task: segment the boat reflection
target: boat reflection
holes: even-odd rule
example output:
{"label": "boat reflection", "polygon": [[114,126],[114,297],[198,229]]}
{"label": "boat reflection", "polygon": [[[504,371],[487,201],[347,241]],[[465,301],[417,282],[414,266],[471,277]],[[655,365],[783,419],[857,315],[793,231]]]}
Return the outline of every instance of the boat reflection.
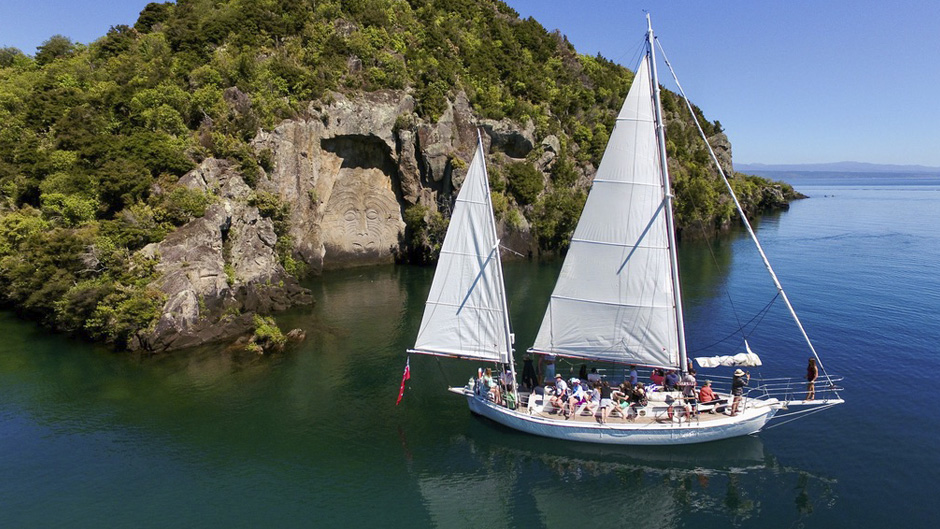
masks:
{"label": "boat reflection", "polygon": [[753,436],[684,447],[630,447],[558,442],[515,433],[480,418],[473,436],[454,436],[445,452],[449,470],[442,473],[440,467],[419,478],[419,487],[429,516],[438,527],[465,526],[509,527],[514,526],[570,527],[590,519],[592,525],[613,527],[634,524],[678,527],[707,515],[711,521],[702,526],[779,523],[783,526],[802,520],[817,508],[835,503],[834,480],[783,465],[765,451],[760,438]]}

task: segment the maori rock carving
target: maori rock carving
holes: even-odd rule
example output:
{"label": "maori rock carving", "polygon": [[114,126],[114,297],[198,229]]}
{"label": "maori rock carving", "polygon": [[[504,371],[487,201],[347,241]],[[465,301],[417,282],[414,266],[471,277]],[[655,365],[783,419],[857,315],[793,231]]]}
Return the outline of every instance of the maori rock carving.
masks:
{"label": "maori rock carving", "polygon": [[376,168],[341,171],[345,173],[335,184],[327,204],[323,220],[323,238],[326,251],[325,264],[330,265],[356,263],[366,264],[390,261],[405,226],[402,216],[400,206],[392,189],[389,177]]}

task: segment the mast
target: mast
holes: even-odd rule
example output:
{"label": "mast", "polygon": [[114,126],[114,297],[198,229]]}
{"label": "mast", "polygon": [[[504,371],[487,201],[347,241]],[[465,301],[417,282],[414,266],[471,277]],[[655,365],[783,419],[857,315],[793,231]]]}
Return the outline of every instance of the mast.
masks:
{"label": "mast", "polygon": [[[490,226],[492,231],[493,238],[496,246],[495,251],[496,268],[498,279],[498,284],[502,287],[501,304],[506,342],[508,350],[506,360],[508,361],[513,387],[513,398],[518,408],[517,379],[514,364],[514,357],[513,353],[514,337],[511,331],[508,309],[508,305],[499,248],[500,241],[498,237],[489,186],[488,177],[484,181],[484,185],[487,195],[486,200],[489,211]],[[481,153],[481,157],[483,161],[484,174],[489,175],[486,169],[485,154],[483,150],[482,136],[478,128],[478,149]]]}
{"label": "mast", "polygon": [[679,366],[680,373],[686,373],[688,363],[684,327],[683,311],[681,295],[673,211],[673,195],[671,190],[666,149],[665,131],[662,120],[662,109],[656,65],[654,39],[650,16],[647,12],[648,30],[647,37],[648,55],[650,63],[652,90],[654,97],[654,111],[664,196],[666,201],[665,212],[670,250],[669,252],[673,284],[674,304],[676,316],[678,338]]}

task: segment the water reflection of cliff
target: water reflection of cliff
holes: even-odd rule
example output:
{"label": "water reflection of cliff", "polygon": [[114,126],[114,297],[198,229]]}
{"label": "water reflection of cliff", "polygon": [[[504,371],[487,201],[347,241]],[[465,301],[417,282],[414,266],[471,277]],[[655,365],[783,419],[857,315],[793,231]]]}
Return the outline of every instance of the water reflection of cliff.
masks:
{"label": "water reflection of cliff", "polygon": [[[670,448],[615,447],[561,443],[505,432],[481,419],[482,439],[459,436],[451,439],[446,459],[451,465],[449,472],[440,473],[440,460],[435,471],[419,478],[419,486],[429,517],[440,527],[464,526],[509,527],[574,527],[589,521],[592,527],[648,526],[679,527],[694,519],[700,527],[739,525],[789,525],[805,518],[817,507],[829,507],[835,500],[833,481],[782,465],[772,456],[766,454],[759,438],[749,437],[692,447]],[[492,443],[489,434],[499,436]]]}

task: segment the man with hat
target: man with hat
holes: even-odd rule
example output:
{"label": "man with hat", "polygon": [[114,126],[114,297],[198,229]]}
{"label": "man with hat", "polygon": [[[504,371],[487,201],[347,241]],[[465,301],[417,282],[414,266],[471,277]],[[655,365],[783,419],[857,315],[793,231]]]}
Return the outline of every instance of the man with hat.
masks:
{"label": "man with hat", "polygon": [[733,373],[733,377],[731,391],[734,398],[732,403],[731,414],[733,416],[737,414],[741,399],[742,399],[744,387],[749,383],[749,373],[745,374],[745,372],[739,368]]}
{"label": "man with hat", "polygon": [[555,386],[554,393],[550,400],[553,407],[565,412],[567,416],[568,386],[560,374],[555,374]]}

